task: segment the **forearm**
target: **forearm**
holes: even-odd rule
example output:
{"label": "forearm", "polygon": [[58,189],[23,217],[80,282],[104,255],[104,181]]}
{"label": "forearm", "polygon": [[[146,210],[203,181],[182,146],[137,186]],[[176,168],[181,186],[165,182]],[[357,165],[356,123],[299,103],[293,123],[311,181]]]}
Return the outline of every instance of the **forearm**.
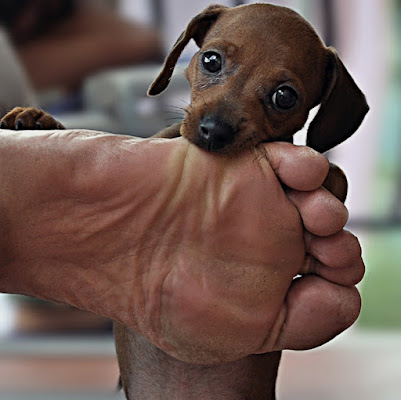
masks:
{"label": "forearm", "polygon": [[[160,184],[157,178],[164,179],[159,162],[170,154],[168,150],[159,152],[159,161],[150,166],[146,141],[137,141],[129,138],[85,132],[57,131],[53,133],[17,133],[9,131],[0,131],[0,177],[1,181],[0,206],[1,230],[0,292],[25,294],[58,302],[70,304],[112,317],[110,307],[118,308],[120,302],[132,302],[132,306],[121,304],[121,310],[129,310],[144,303],[142,286],[143,266],[147,256],[146,251],[134,245],[143,242],[142,233],[148,231],[147,226],[154,212],[147,197],[152,190],[164,195],[151,186]],[[129,299],[118,295],[118,287],[127,281],[127,269],[133,286],[136,290]],[[136,220],[136,225],[124,225],[123,221],[126,216],[128,221]],[[121,160],[121,152],[130,151],[130,156]],[[131,174],[121,174],[121,169],[133,169]],[[148,177],[148,168],[152,169],[152,182]],[[120,273],[116,272],[116,268],[126,269]],[[136,262],[139,256],[143,262]]]}

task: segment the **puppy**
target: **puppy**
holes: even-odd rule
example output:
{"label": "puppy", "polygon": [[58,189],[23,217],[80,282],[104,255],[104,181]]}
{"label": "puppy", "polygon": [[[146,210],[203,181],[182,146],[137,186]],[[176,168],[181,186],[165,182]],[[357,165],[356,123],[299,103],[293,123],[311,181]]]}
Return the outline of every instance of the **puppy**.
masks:
{"label": "puppy", "polygon": [[[311,26],[299,15],[290,9],[266,4],[254,4],[232,8],[213,4],[191,20],[167,57],[160,74],[150,86],[148,94],[152,96],[161,93],[168,85],[178,58],[191,39],[201,48],[192,59],[186,73],[191,89],[191,102],[187,109],[184,120],[158,133],[156,137],[174,138],[181,135],[205,150],[234,156],[239,153],[254,148],[262,142],[280,141],[291,141],[294,134],[305,125],[310,110],[320,104],[320,109],[310,125],[307,134],[307,145],[321,152],[325,152],[344,141],[357,130],[369,108],[364,96],[344,66],[334,49],[326,47]],[[150,381],[164,393],[163,384],[157,381],[155,369],[169,381],[179,379],[180,362],[171,358],[124,326],[115,323],[116,343],[124,390],[130,400],[137,392],[139,374],[141,382]],[[1,127],[12,129],[61,129],[61,125],[47,114],[37,110],[16,108],[2,119]],[[338,167],[332,166],[325,186],[344,202],[347,190],[346,178]],[[251,399],[265,399],[266,393],[256,393],[255,388],[264,386],[256,381],[266,379],[259,370],[248,391],[256,394]],[[146,394],[142,387],[142,398],[157,398]],[[143,365],[151,365],[149,374]],[[233,384],[228,378],[227,387]]]}
{"label": "puppy", "polygon": [[191,86],[191,102],[183,123],[167,133],[181,135],[206,150],[225,153],[234,153],[254,146],[261,142],[277,140],[290,140],[293,134],[303,127],[312,108],[321,103],[320,110],[308,129],[307,145],[321,152],[325,152],[348,138],[359,126],[368,110],[366,99],[347,71],[334,49],[326,47],[311,26],[291,9],[265,4],[255,4],[231,8],[215,5],[210,6],[192,20],[166,59],[161,73],[149,88],[148,95],[157,95],[167,87],[175,65],[181,53],[190,40],[194,39],[200,50],[192,59],[185,74]]}

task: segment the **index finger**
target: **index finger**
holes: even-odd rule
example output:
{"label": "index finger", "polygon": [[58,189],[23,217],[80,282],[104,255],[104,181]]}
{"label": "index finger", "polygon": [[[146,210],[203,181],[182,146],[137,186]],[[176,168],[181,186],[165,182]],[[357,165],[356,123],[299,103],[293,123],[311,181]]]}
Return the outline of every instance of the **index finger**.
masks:
{"label": "index finger", "polygon": [[324,181],[329,171],[329,162],[322,154],[306,146],[296,146],[290,143],[282,142],[273,142],[266,145],[266,149],[269,161],[272,168],[281,181],[290,188],[301,191],[309,191],[314,190],[320,187]]}

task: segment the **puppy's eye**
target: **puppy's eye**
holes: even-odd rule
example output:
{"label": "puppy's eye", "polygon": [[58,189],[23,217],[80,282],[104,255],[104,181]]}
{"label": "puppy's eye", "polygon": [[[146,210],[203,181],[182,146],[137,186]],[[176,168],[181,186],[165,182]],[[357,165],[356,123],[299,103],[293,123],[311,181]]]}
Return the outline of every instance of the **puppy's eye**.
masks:
{"label": "puppy's eye", "polygon": [[222,67],[222,61],[221,56],[217,52],[209,51],[210,52],[205,52],[202,56],[202,64],[206,71],[210,72],[211,73],[216,73],[221,71]]}
{"label": "puppy's eye", "polygon": [[280,110],[288,110],[295,106],[299,97],[296,91],[292,88],[288,86],[282,86],[273,93],[272,98],[271,98],[274,105]]}

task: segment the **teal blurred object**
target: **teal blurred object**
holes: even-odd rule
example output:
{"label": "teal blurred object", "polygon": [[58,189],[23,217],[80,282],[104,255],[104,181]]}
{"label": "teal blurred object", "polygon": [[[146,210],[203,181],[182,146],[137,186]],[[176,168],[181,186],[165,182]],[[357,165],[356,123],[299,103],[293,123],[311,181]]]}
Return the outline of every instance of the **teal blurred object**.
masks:
{"label": "teal blurred object", "polygon": [[361,315],[358,321],[359,326],[363,328],[382,329],[401,329],[401,227],[396,230],[391,230],[373,233],[369,235],[364,247],[366,248],[364,258],[367,268],[365,277],[361,286],[362,302],[363,303]]}

